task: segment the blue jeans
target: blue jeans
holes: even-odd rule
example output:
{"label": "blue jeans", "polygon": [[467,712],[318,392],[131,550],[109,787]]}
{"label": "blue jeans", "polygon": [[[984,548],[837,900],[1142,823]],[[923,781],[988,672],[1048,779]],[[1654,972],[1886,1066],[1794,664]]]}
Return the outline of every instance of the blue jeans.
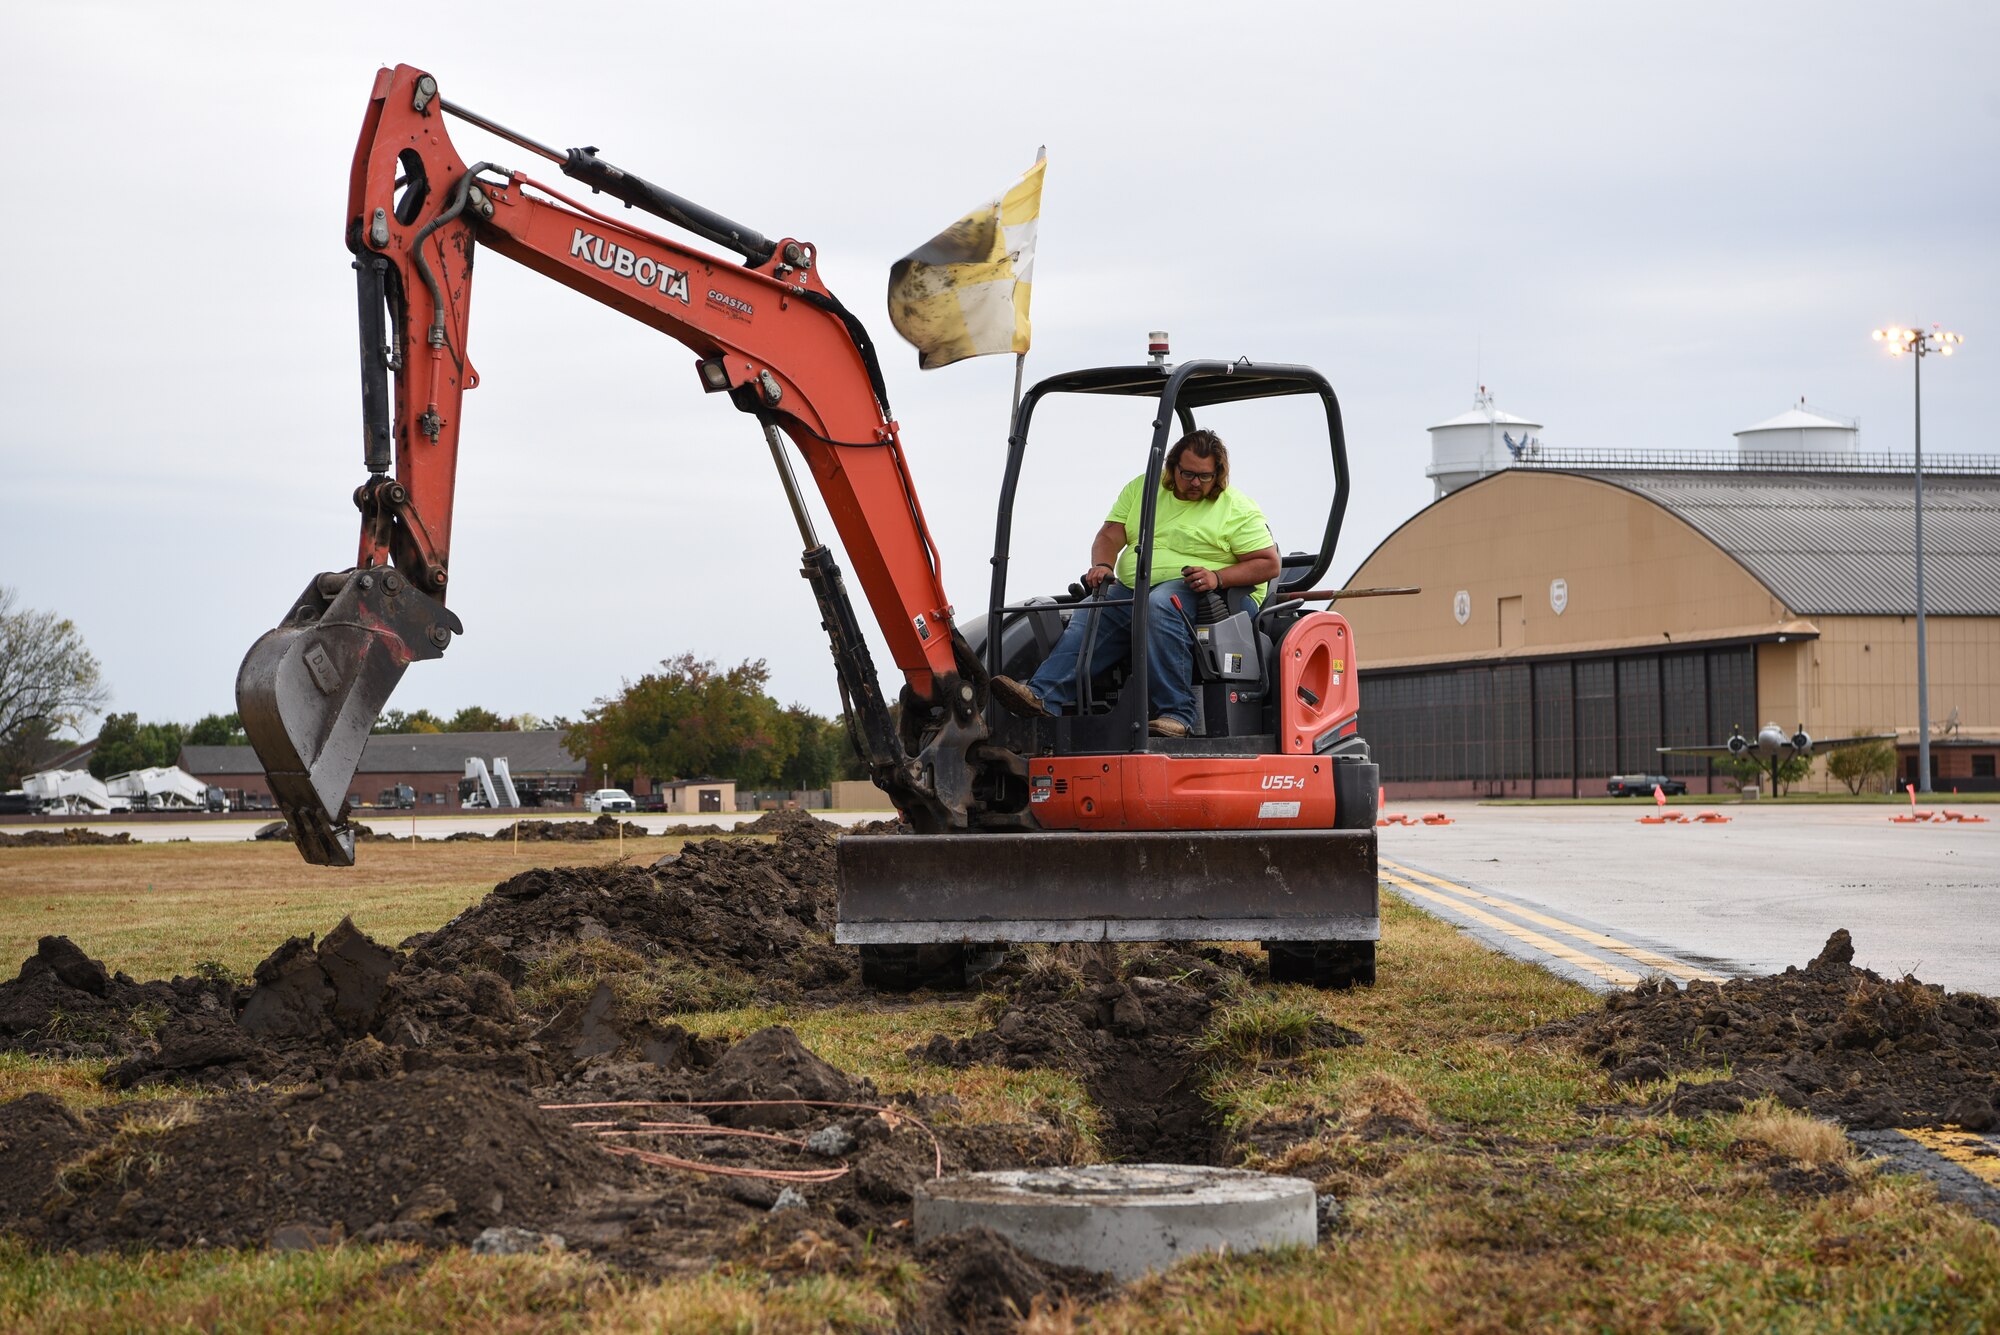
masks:
{"label": "blue jeans", "polygon": [[[1149,711],[1152,718],[1172,718],[1192,728],[1196,720],[1193,686],[1194,640],[1186,622],[1170,601],[1177,595],[1191,620],[1197,598],[1181,579],[1153,585],[1149,591],[1148,637],[1149,653]],[[1026,685],[1042,700],[1049,713],[1056,714],[1077,703],[1077,670],[1092,617],[1092,602],[1079,603],[1057,644]],[[1089,672],[1092,677],[1125,659],[1130,650],[1131,602],[1098,608]],[[1112,578],[1102,586],[1107,597],[1130,599],[1132,590]]]}

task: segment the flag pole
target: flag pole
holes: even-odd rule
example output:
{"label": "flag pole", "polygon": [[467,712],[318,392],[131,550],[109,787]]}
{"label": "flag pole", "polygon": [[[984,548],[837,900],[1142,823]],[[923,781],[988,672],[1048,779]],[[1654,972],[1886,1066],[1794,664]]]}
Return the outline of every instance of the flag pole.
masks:
{"label": "flag pole", "polygon": [[1021,403],[1025,357],[1026,353],[1018,353],[1016,357],[1016,370],[1013,389],[1012,404],[1008,425],[1008,438],[1011,445]]}

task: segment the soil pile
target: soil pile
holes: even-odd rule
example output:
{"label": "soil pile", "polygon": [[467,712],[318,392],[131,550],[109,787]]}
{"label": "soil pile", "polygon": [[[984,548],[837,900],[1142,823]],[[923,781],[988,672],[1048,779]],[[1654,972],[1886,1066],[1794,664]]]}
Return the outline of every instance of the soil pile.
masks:
{"label": "soil pile", "polygon": [[855,824],[847,829],[846,833],[854,835],[911,835],[916,833],[914,826],[897,818],[888,818]]}
{"label": "soil pile", "polygon": [[738,824],[732,832],[740,834],[809,836],[830,840],[841,834],[842,826],[821,820],[797,809],[769,810],[750,822]]}
{"label": "soil pile", "polygon": [[[712,1054],[678,1027],[658,1025],[639,1007],[618,1005],[620,993],[664,970],[741,996],[785,1000],[849,983],[854,961],[830,942],[834,905],[832,839],[807,817],[771,843],[719,840],[694,843],[653,871],[625,865],[533,870],[514,877],[446,927],[389,949],[344,921],[324,939],[293,938],[259,964],[248,987],[222,975],[144,983],[111,973],[64,938],[46,938],[13,982],[0,984],[0,1047],[51,1056],[116,1059],[109,1079],[122,1086],[173,1078],[224,1087],[252,1081],[300,1081],[451,1067],[540,1083],[583,1064],[623,1058],[666,1069],[704,1066]],[[513,990],[540,966],[594,947],[616,947],[571,962],[598,975],[596,990],[554,994],[539,1017],[521,1014]]]}
{"label": "soil pile", "polygon": [[1763,977],[1679,988],[1669,979],[1648,980],[1632,991],[1608,996],[1603,1011],[1535,1029],[1526,1038],[1571,1037],[1623,1084],[1662,1079],[1680,1072],[1728,1064],[1732,1079],[1703,1085],[1679,1085],[1659,1102],[1658,1110],[1685,1113],[1732,1111],[1763,1095],[1860,1128],[1958,1125],[1972,1131],[2000,1130],[2000,1004],[1982,995],[1949,992],[1911,977],[1890,981],[1854,965],[1850,934],[1842,928],[1810,964]]}
{"label": "soil pile", "polygon": [[127,831],[105,833],[78,826],[70,826],[55,830],[32,830],[15,833],[0,832],[0,848],[15,847],[61,847],[91,845],[126,844],[133,842],[131,833]]}
{"label": "soil pile", "polygon": [[127,1086],[167,1079],[226,1086],[262,1081],[308,1081],[333,1073],[351,1078],[446,1065],[532,1080],[547,1074],[532,1025],[517,1013],[511,988],[501,978],[477,969],[453,975],[407,969],[404,955],[375,943],[345,920],[322,941],[293,937],[258,966],[252,984],[241,987],[222,975],[140,983],[107,971],[64,937],[44,938],[13,981],[0,985],[0,1048],[40,1055],[118,1060],[106,1077],[109,1084]]}
{"label": "soil pile", "polygon": [[591,1138],[538,1111],[525,1090],[464,1072],[437,1070],[397,1079],[309,1086],[288,1094],[255,1091],[206,1102],[135,1111],[89,1149],[20,1182],[44,1203],[38,1217],[21,1223],[48,1243],[88,1250],[129,1244],[309,1247],[342,1239],[400,1239],[435,1245],[470,1242],[489,1226],[550,1229],[596,1192],[631,1181],[630,1167],[604,1154]]}
{"label": "soil pile", "polygon": [[112,973],[64,936],[41,937],[36,953],[23,962],[16,980],[0,985],[0,1049],[64,1059],[99,1059],[123,1056],[144,1048],[163,1030],[203,1030],[212,1022],[228,1025],[233,1014],[235,987],[226,977],[199,977],[137,983],[122,972]]}
{"label": "soil pile", "polygon": [[958,1040],[937,1034],[910,1054],[943,1065],[997,1064],[1016,1068],[1051,1067],[1078,1074],[1108,1123],[1103,1140],[1110,1158],[1145,1162],[1214,1163],[1220,1148],[1215,1112],[1198,1090],[1194,1040],[1205,1031],[1211,1014],[1250,965],[1244,957],[1219,950],[1153,949],[1132,956],[1122,970],[1104,953],[1091,952],[1078,967],[1063,951],[1044,956],[1038,966],[988,979],[998,1017],[992,1028]]}
{"label": "soil pile", "polygon": [[[871,1085],[822,1061],[785,1028],[767,1028],[728,1046],[705,1072],[622,1069],[628,1089],[555,1085],[535,1089],[485,1073],[441,1068],[374,1078],[365,1069],[282,1091],[264,1085],[193,1102],[159,1101],[76,1114],[42,1094],[0,1105],[0,1225],[48,1246],[92,1250],[133,1245],[315,1247],[350,1239],[588,1249],[606,1262],[643,1273],[688,1273],[734,1259],[784,1273],[860,1273],[910,1244],[909,1215],[916,1187],[937,1173],[1061,1163],[1056,1137],[1042,1128],[987,1126],[930,1129],[951,1113],[950,1100],[880,1097]],[[1028,1261],[959,1265],[955,1246],[945,1246],[940,1271],[917,1301],[927,1310],[975,1314],[1012,1300],[1023,1312],[1035,1295],[1090,1291],[1090,1277],[1068,1280]],[[669,1155],[724,1171],[696,1172],[612,1155],[607,1147]],[[559,1107],[611,1099],[644,1100],[636,1107]],[[829,1181],[786,1181],[804,1169],[837,1174]],[[798,1100],[861,1105],[822,1108]]]}
{"label": "soil pile", "polygon": [[778,999],[846,982],[855,968],[851,953],[831,946],[835,904],[834,837],[808,816],[770,843],[721,839],[693,842],[648,869],[622,865],[536,869],[513,877],[445,927],[405,942],[422,967],[446,970],[489,968],[518,985],[552,949],[571,943],[598,940],[642,957],[733,971],[755,980],[762,994]]}
{"label": "soil pile", "polygon": [[523,819],[489,835],[481,835],[476,832],[462,832],[447,837],[453,840],[480,839],[509,842],[518,837],[521,842],[587,842],[610,839],[650,837],[650,832],[634,822],[621,822],[609,813],[601,813],[592,821]]}

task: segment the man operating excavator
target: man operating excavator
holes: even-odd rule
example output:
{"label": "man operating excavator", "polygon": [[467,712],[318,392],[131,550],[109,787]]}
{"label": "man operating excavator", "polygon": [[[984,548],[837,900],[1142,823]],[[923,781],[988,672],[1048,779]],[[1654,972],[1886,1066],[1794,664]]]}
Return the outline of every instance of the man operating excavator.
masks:
{"label": "man operating excavator", "polygon": [[1081,606],[1029,682],[996,675],[990,683],[996,700],[1018,715],[1057,714],[1076,703],[1077,665],[1090,639],[1092,677],[1127,656],[1142,509],[1148,483],[1159,487],[1151,568],[1156,575],[1178,569],[1181,578],[1154,581],[1149,589],[1149,733],[1177,738],[1189,734],[1196,720],[1193,686],[1194,634],[1190,618],[1197,597],[1238,587],[1254,589],[1251,599],[1260,605],[1280,570],[1280,556],[1260,506],[1240,490],[1229,486],[1228,449],[1214,431],[1190,430],[1169,451],[1161,478],[1136,477],[1123,488],[1092,544],[1092,564],[1081,580],[1106,603]]}

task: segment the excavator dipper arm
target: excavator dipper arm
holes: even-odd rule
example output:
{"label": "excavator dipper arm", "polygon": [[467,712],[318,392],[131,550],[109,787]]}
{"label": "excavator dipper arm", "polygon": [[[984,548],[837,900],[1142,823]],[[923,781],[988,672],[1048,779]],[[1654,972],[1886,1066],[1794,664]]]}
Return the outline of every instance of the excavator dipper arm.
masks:
{"label": "excavator dipper arm", "polygon": [[[904,741],[898,738],[834,561],[813,536],[799,496],[791,497],[808,548],[803,567],[823,611],[856,735],[880,782],[930,828],[963,828],[972,786],[968,753],[983,737],[984,682],[954,629],[939,569],[868,336],[821,282],[814,247],[794,239],[771,241],[608,164],[590,148],[559,154],[445,103],[431,75],[403,65],[379,71],[352,167],[347,241],[358,277],[366,479],[354,494],[363,521],[355,567],[315,577],[282,624],[253,645],[238,676],[239,712],[308,861],[352,863],[344,799],[372,723],[411,660],[439,655],[461,627],[446,607],[462,396],[479,383],[467,351],[475,250],[481,244],[681,342],[696,353],[701,388],[727,396],[764,425],[789,490],[793,485],[774,431],[789,436],[808,466],[906,685]],[[446,112],[458,113],[549,158],[586,184],[739,252],[742,262],[718,257],[600,210],[520,171],[463,161],[446,133]]]}

